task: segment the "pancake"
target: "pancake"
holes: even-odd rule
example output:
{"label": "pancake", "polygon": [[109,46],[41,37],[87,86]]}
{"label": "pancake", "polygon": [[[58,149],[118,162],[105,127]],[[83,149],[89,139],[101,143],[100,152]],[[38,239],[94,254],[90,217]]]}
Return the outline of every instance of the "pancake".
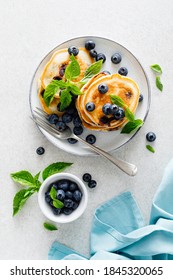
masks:
{"label": "pancake", "polygon": [[[77,100],[77,106],[78,112],[82,120],[84,126],[89,129],[94,130],[103,130],[103,131],[119,129],[124,124],[128,121],[125,117],[120,120],[116,120],[109,116],[111,120],[106,124],[101,122],[101,117],[105,116],[102,110],[103,105],[107,103],[112,103],[109,95],[116,95],[120,97],[124,102],[131,112],[135,112],[137,107],[140,93],[138,86],[132,79],[118,74],[106,75],[104,73],[100,73],[93,77],[81,90],[84,94],[79,96]],[[98,86],[102,83],[107,84],[109,89],[107,93],[101,94],[98,90]],[[86,111],[86,105],[88,102],[93,102],[95,105],[95,109],[91,112]]]}
{"label": "pancake", "polygon": [[[51,58],[45,66],[39,81],[39,87],[38,96],[43,109],[46,113],[50,114],[55,113],[59,115],[63,114],[57,110],[57,105],[59,104],[60,100],[60,95],[59,97],[60,90],[55,94],[54,99],[51,103],[49,107],[45,104],[43,97],[43,93],[45,89],[50,83],[53,79],[62,80],[60,79],[65,80],[64,74],[66,66],[70,63],[70,54],[68,53],[68,49],[66,48],[67,49],[62,49],[57,51],[53,54]],[[72,81],[76,83],[81,80],[84,76],[85,71],[94,61],[94,59],[90,56],[88,51],[84,48],[79,48],[79,54],[75,57],[78,62],[80,66],[80,74],[76,79],[72,80]]]}

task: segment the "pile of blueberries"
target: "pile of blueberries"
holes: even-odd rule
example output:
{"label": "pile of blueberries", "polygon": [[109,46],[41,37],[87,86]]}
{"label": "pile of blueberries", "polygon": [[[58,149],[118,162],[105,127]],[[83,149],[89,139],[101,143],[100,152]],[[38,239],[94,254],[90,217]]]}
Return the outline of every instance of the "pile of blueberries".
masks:
{"label": "pile of blueberries", "polygon": [[[59,215],[62,213],[66,215],[70,215],[79,205],[82,198],[82,193],[76,183],[70,180],[66,179],[62,179],[50,185],[47,192],[45,194],[45,200],[51,208],[53,212],[55,215]],[[60,200],[65,205],[61,208],[58,208],[54,207],[53,202],[53,201],[50,195],[50,191],[52,187],[57,191],[56,197],[57,195],[57,200]]]}

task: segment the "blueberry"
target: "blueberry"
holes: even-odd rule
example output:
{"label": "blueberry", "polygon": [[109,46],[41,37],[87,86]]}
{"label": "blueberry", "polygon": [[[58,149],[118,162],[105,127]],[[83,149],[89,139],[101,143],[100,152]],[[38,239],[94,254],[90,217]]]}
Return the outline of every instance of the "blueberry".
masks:
{"label": "blueberry", "polygon": [[73,138],[68,138],[67,140],[70,144],[74,144],[78,142],[79,141]]}
{"label": "blueberry", "polygon": [[72,208],[73,204],[73,200],[71,199],[64,199],[64,207],[68,208]]}
{"label": "blueberry", "polygon": [[78,190],[75,190],[73,194],[73,197],[75,201],[79,202],[80,201],[82,197],[82,193]]}
{"label": "blueberry", "polygon": [[83,178],[83,181],[88,182],[92,179],[92,177],[89,173],[85,173],[82,178]]}
{"label": "blueberry", "polygon": [[109,118],[107,116],[103,116],[100,118],[100,122],[104,124],[107,124],[109,122]]}
{"label": "blueberry", "polygon": [[39,155],[40,155],[44,154],[45,150],[43,147],[39,147],[36,149],[36,153]]}
{"label": "blueberry", "polygon": [[92,180],[88,183],[88,187],[91,188],[95,188],[97,184],[98,183],[94,180]]}
{"label": "blueberry", "polygon": [[82,122],[79,116],[76,116],[73,120],[74,127],[75,126],[79,126],[83,123]]}
{"label": "blueberry", "polygon": [[101,83],[103,84],[99,84],[98,89],[98,91],[102,94],[104,94],[108,92],[108,88],[107,84]]}
{"label": "blueberry", "polygon": [[67,113],[73,116],[76,112],[76,108],[71,106],[69,108],[68,106]]}
{"label": "blueberry", "polygon": [[69,180],[63,179],[59,181],[58,182],[58,188],[66,192],[69,188],[70,183]]}
{"label": "blueberry", "polygon": [[77,47],[73,46],[72,46],[68,48],[68,52],[70,55],[74,54],[72,55],[77,56],[79,52],[79,49]]}
{"label": "blueberry", "polygon": [[97,54],[96,59],[96,61],[103,60],[103,64],[106,60],[106,56],[102,53],[98,53],[100,54]]}
{"label": "blueberry", "polygon": [[51,200],[50,194],[51,193],[47,192],[45,194],[45,201],[48,203],[50,203],[52,199]]}
{"label": "blueberry", "polygon": [[109,103],[107,103],[103,105],[102,110],[105,115],[108,115],[112,113],[111,108],[111,104]]}
{"label": "blueberry", "polygon": [[77,207],[79,206],[79,202],[78,204],[75,200],[73,203],[72,209],[74,210],[78,208]]}
{"label": "blueberry", "polygon": [[156,140],[156,134],[153,132],[148,132],[146,135],[146,139],[150,142],[152,142]]}
{"label": "blueberry", "polygon": [[62,209],[58,208],[52,207],[52,210],[55,215],[60,215],[62,211]]}
{"label": "blueberry", "polygon": [[95,48],[95,43],[91,40],[89,40],[85,42],[85,47],[87,50],[91,50]]}
{"label": "blueberry", "polygon": [[90,112],[92,112],[95,108],[95,104],[92,102],[88,102],[86,105],[86,110]]}
{"label": "blueberry", "polygon": [[112,63],[117,64],[121,62],[121,58],[122,59],[120,54],[118,53],[116,53],[112,55],[111,58]]}
{"label": "blueberry", "polygon": [[96,58],[97,54],[97,53],[95,49],[91,49],[89,52],[90,56],[94,58]]}
{"label": "blueberry", "polygon": [[120,120],[124,118],[125,117],[125,113],[123,109],[121,108],[119,108],[114,114],[114,119],[116,120]]}
{"label": "blueberry", "polygon": [[65,197],[65,193],[63,189],[59,189],[57,192],[57,199],[61,200],[62,201],[63,201]]}
{"label": "blueberry", "polygon": [[110,75],[112,74],[108,71],[106,70],[101,73],[105,73],[106,75]]}
{"label": "blueberry", "polygon": [[118,71],[119,74],[123,76],[127,76],[128,72],[127,68],[125,67],[121,67]]}
{"label": "blueberry", "polygon": [[112,104],[111,106],[111,110],[112,114],[116,113],[117,111],[118,109],[119,111],[119,108],[116,104]]}
{"label": "blueberry", "polygon": [[48,116],[48,120],[50,124],[56,124],[58,122],[59,118],[56,114],[51,114]]}
{"label": "blueberry", "polygon": [[72,199],[73,195],[71,191],[67,191],[65,194],[65,197],[69,199]]}
{"label": "blueberry", "polygon": [[61,121],[58,121],[56,124],[56,126],[57,130],[61,132],[64,131],[67,127],[65,123]]}
{"label": "blueberry", "polygon": [[83,132],[83,127],[81,126],[75,126],[73,129],[73,133],[76,135],[81,135]]}
{"label": "blueberry", "polygon": [[69,191],[73,192],[78,189],[78,185],[74,182],[70,182],[69,189]]}
{"label": "blueberry", "polygon": [[140,103],[143,99],[144,98],[142,94],[141,93],[139,97],[139,101]]}
{"label": "blueberry", "polygon": [[72,120],[72,115],[67,113],[64,113],[62,117],[62,121],[65,123],[70,123]]}
{"label": "blueberry", "polygon": [[73,211],[73,209],[72,208],[68,208],[64,207],[63,209],[63,213],[66,215],[70,215]]}
{"label": "blueberry", "polygon": [[90,144],[94,144],[96,142],[96,138],[95,135],[91,134],[90,134],[86,137],[86,141]]}

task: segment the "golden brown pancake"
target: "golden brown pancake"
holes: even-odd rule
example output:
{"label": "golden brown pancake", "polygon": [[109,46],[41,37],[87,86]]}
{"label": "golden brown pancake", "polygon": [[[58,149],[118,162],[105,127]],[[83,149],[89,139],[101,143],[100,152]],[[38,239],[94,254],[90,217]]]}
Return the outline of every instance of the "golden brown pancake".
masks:
{"label": "golden brown pancake", "polygon": [[[84,94],[79,96],[77,102],[77,109],[85,127],[92,130],[104,130],[102,131],[118,129],[127,121],[126,117],[121,120],[116,120],[111,117],[109,122],[105,124],[101,122],[101,117],[105,116],[102,110],[103,105],[107,103],[112,103],[109,95],[116,95],[120,97],[128,107],[130,111],[134,113],[137,107],[140,93],[138,86],[131,78],[125,77],[118,74],[106,75],[104,73],[100,73],[92,78],[81,90]],[[107,84],[109,89],[107,93],[101,94],[98,90],[98,86],[102,83]],[[86,105],[88,102],[93,102],[95,105],[95,109],[91,112],[86,111]]]}

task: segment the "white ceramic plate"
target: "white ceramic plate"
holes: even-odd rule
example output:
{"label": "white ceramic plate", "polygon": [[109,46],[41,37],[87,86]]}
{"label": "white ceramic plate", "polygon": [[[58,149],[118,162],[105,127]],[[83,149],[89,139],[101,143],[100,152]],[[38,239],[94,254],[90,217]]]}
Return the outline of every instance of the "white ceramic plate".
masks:
{"label": "white ceramic plate", "polygon": [[[111,40],[104,38],[92,36],[88,37],[81,37],[72,39],[61,44],[55,48],[50,52],[46,55],[40,63],[35,72],[31,83],[30,92],[30,101],[31,113],[35,107],[41,107],[38,97],[38,80],[43,70],[45,65],[50,59],[53,53],[58,50],[74,45],[78,47],[84,47],[86,41],[90,39],[97,43],[95,48],[98,53],[104,53],[106,56],[106,60],[103,66],[102,70],[107,70],[113,73],[117,73],[120,67],[127,67],[128,71],[128,76],[135,80],[139,86],[140,90],[144,97],[143,101],[139,103],[135,116],[145,121],[149,110],[150,104],[150,88],[148,79],[144,70],[140,63],[134,55],[126,48],[119,44]],[[80,136],[85,139],[88,134],[94,134],[97,140],[95,144],[106,151],[112,151],[117,149],[128,143],[136,134],[140,129],[130,134],[120,134],[120,130],[116,131],[104,132],[97,131],[97,132],[84,129],[84,133]],[[58,140],[51,136],[46,132],[40,128],[41,131],[49,141],[59,148],[67,152],[72,153],[78,155],[88,155],[93,153],[89,148],[80,143],[73,144],[69,144],[67,140]],[[117,52],[120,53],[122,57],[122,62],[116,65],[111,62],[111,55]]]}

